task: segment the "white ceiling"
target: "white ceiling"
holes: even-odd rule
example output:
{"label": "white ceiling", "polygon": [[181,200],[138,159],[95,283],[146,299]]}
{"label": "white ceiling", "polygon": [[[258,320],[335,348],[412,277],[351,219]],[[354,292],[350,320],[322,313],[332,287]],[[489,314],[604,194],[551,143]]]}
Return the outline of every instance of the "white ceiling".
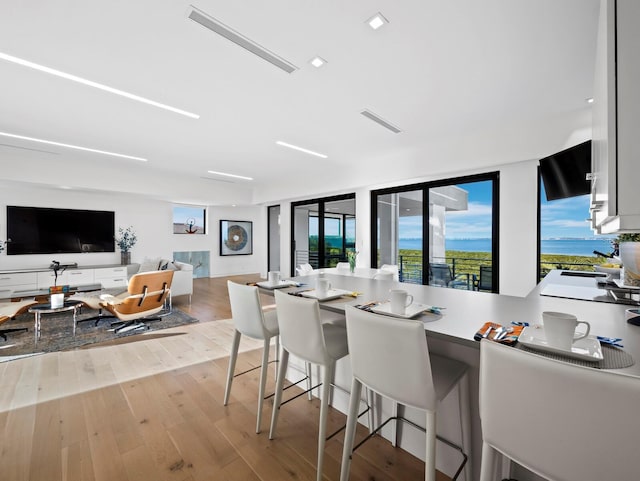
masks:
{"label": "white ceiling", "polygon": [[[3,0],[0,4],[0,51],[199,114],[198,121],[0,60],[0,131],[149,158],[145,163],[0,137],[0,179],[130,192],[163,178],[192,187],[193,195],[171,200],[223,202],[222,196],[238,192],[255,202],[306,195],[537,158],[562,149],[578,132],[589,128],[590,108],[584,100],[592,95],[598,0],[407,0],[403,1],[339,0],[192,0],[193,5],[299,67],[290,75],[188,19],[189,2],[161,0],[22,0]],[[358,113],[369,108],[404,131],[393,134]],[[253,177],[254,181],[206,181],[208,169]],[[327,154],[326,161],[277,146],[277,139]],[[375,32],[364,21],[379,10],[391,22]],[[316,54],[329,62],[319,70],[307,63]]]}

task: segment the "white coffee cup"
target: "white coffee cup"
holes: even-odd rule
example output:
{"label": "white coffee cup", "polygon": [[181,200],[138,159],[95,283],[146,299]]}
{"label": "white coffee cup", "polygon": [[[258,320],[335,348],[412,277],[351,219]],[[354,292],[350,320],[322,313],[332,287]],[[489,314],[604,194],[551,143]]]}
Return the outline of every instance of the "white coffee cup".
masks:
{"label": "white coffee cup", "polygon": [[390,291],[390,308],[392,313],[404,315],[406,311],[406,308],[410,306],[413,302],[413,296],[407,293],[407,291],[399,289],[394,289]]}
{"label": "white coffee cup", "polygon": [[[549,345],[556,348],[570,350],[573,343],[588,336],[590,331],[590,323],[583,321],[578,321],[575,315],[565,313],[549,311],[544,311],[542,315],[546,340]],[[574,335],[578,324],[586,324],[586,332],[578,336]]]}
{"label": "white coffee cup", "polygon": [[318,278],[316,284],[316,293],[319,298],[326,297],[328,293],[328,292],[331,288],[331,284],[329,280],[325,278]]}
{"label": "white coffee cup", "polygon": [[271,271],[269,272],[268,273],[268,281],[270,285],[275,285],[279,284],[280,280],[280,272],[278,271]]}
{"label": "white coffee cup", "polygon": [[64,293],[60,293],[62,294],[52,294],[50,300],[51,308],[54,309],[60,308],[64,306]]}

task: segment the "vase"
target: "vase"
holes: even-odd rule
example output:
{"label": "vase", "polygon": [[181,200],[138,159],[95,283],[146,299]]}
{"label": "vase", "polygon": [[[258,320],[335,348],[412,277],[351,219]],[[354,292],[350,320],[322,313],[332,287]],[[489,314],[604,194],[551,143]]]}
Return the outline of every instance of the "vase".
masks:
{"label": "vase", "polygon": [[640,242],[623,242],[619,244],[620,259],[624,268],[624,273],[623,284],[631,286],[640,287]]}
{"label": "vase", "polygon": [[121,265],[129,265],[131,262],[131,253],[129,252],[121,252]]}
{"label": "vase", "polygon": [[355,258],[350,258],[348,259],[349,263],[349,268],[351,273],[354,273],[355,270],[356,260]]}

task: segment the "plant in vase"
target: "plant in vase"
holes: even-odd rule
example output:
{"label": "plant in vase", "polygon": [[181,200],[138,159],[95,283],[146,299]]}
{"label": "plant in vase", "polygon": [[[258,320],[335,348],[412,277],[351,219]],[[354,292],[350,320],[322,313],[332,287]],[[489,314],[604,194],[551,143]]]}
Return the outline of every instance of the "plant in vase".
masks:
{"label": "plant in vase", "polygon": [[121,264],[126,265],[130,264],[130,251],[137,242],[137,236],[131,225],[124,230],[121,226],[118,230],[118,235],[115,240],[121,252]]}
{"label": "plant in vase", "polygon": [[350,271],[352,273],[354,273],[356,264],[356,260],[358,253],[358,251],[352,250],[348,250],[347,253],[347,257],[349,265]]}
{"label": "plant in vase", "polygon": [[619,244],[619,253],[621,262],[624,269],[623,284],[631,286],[640,287],[640,233],[627,233],[621,234],[613,241]]}

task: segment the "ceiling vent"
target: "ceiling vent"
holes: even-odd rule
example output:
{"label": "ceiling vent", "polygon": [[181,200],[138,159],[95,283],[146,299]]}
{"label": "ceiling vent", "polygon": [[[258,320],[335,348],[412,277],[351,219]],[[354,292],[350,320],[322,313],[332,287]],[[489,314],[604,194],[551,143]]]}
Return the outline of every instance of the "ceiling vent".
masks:
{"label": "ceiling vent", "polygon": [[376,114],[366,109],[359,113],[382,126],[387,129],[397,134],[402,132],[402,130],[382,118]]}
{"label": "ceiling vent", "polygon": [[254,54],[290,74],[299,68],[273,53],[225,25],[216,19],[208,15],[195,7],[190,6],[188,18]]}

